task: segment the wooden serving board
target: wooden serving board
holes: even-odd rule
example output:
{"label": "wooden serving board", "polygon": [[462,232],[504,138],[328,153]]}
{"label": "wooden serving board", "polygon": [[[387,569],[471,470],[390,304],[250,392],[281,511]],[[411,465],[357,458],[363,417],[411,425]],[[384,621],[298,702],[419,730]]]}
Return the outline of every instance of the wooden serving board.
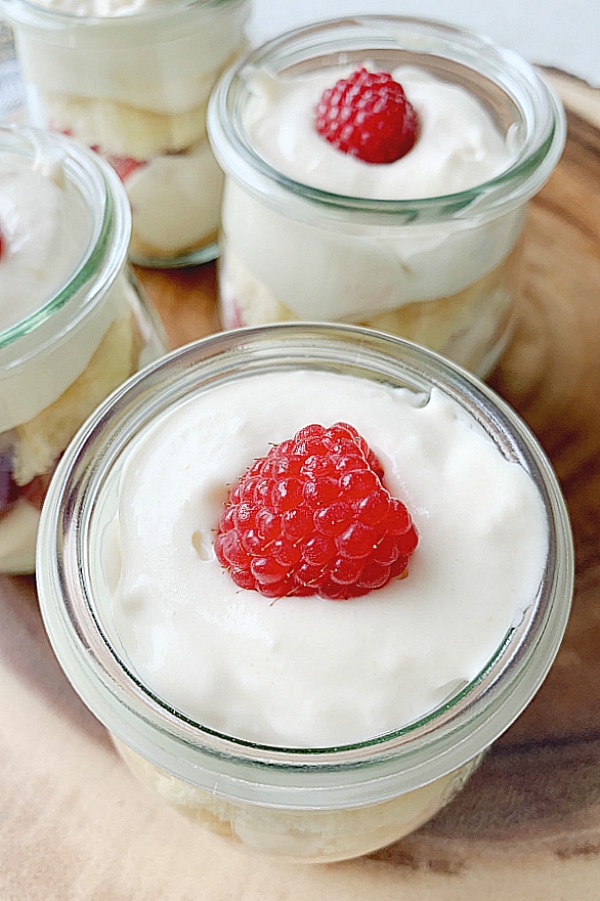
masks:
{"label": "wooden serving board", "polygon": [[[528,421],[553,461],[570,508],[577,559],[575,605],[564,643],[545,685],[526,711],[496,745],[465,790],[436,819],[397,844],[356,861],[319,867],[295,867],[249,857],[220,843],[169,809],[133,779],[116,755],[103,729],[81,704],[56,664],[43,632],[32,578],[0,579],[0,901],[297,901],[373,901],[600,901],[600,94],[557,74],[555,81],[571,108],[566,152],[552,179],[531,205],[524,283],[514,339],[489,381]],[[173,347],[217,330],[214,265],[166,273],[140,269],[140,277],[157,305]]]}

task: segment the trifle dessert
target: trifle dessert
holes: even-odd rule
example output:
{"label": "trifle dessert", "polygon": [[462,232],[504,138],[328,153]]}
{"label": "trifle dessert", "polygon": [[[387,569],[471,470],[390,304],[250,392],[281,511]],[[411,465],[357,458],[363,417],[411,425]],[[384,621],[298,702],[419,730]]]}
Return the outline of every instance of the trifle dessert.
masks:
{"label": "trifle dessert", "polygon": [[44,507],[38,555],[39,589],[44,622],[61,666],[84,701],[109,730],[121,754],[139,778],[182,813],[240,848],[293,861],[322,862],[353,857],[390,843],[432,817],[464,783],[494,739],[509,725],[536,692],[557,650],[569,610],[573,573],[571,536],[561,492],[542,450],[517,416],[474,378],[418,345],[360,328],[326,325],[288,324],[228,332],[185,346],[133,378],[96,411],[62,458]]}
{"label": "trifle dessert", "polygon": [[128,203],[116,174],[93,154],[66,138],[8,127],[0,129],[0,572],[28,572],[34,569],[36,536],[41,504],[51,475],[68,442],[93,408],[143,363],[155,358],[165,347],[162,330],[125,268],[131,220]]}
{"label": "trifle dessert", "polygon": [[484,376],[501,354],[510,334],[527,200],[542,186],[558,161],[565,141],[564,113],[554,94],[529,65],[512,53],[468,32],[417,19],[376,16],[332,21],[298,29],[253,50],[220,79],[209,106],[209,134],[216,156],[227,175],[223,205],[219,295],[222,324],[231,327],[290,320],[324,320],[356,323],[407,337],[438,351]]}
{"label": "trifle dessert", "polygon": [[208,260],[215,257],[223,177],[207,141],[205,119],[208,97],[216,79],[244,48],[244,27],[249,11],[249,0],[115,0],[2,0],[0,6],[14,28],[18,58],[24,79],[30,120],[37,125],[73,135],[109,160],[124,182],[133,210],[131,258],[146,265],[174,265]]}

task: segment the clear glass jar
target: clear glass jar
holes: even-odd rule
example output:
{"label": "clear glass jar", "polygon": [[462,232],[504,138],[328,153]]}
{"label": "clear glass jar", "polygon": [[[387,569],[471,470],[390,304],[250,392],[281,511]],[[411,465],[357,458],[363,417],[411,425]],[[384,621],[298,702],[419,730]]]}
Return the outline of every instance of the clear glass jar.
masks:
{"label": "clear glass jar", "polygon": [[204,262],[215,257],[223,177],[207,141],[205,119],[208,97],[218,76],[245,47],[244,29],[250,8],[250,0],[197,0],[159,5],[139,3],[104,6],[95,3],[46,5],[26,0],[1,0],[0,8],[13,28],[18,57],[25,85],[29,120],[33,125],[71,134],[107,158],[122,178],[133,208],[133,226],[130,251],[133,261],[147,266],[173,266]]}
{"label": "clear glass jar", "polygon": [[[518,288],[521,242],[527,202],[551,175],[563,149],[566,133],[564,111],[553,92],[526,61],[480,36],[437,23],[394,16],[361,16],[321,23],[295,30],[256,48],[220,78],[208,109],[209,138],[226,178],[222,215],[219,297],[222,326],[227,328],[288,320],[346,321],[404,336],[446,355],[482,376],[488,374],[503,350],[511,333],[511,315]],[[296,101],[298,87],[326,74],[327,85],[366,60],[372,68],[393,72],[402,66],[414,67],[438,81],[462,88],[486,110],[513,156],[500,174],[459,193],[391,199],[351,196],[338,189],[340,164],[350,174],[346,155],[332,149],[315,151],[305,120],[312,116],[323,86]],[[403,179],[401,166],[420,152],[420,138],[413,149],[390,167],[352,161],[354,182],[373,178],[373,194],[380,190],[380,173],[390,168]],[[258,145],[255,126],[283,105],[288,89],[299,110],[293,122],[289,114],[280,136],[274,121],[260,135],[270,154]],[[433,170],[442,165],[428,137],[427,158],[418,164]],[[316,169],[323,165],[318,178],[327,186],[314,187]],[[437,146],[447,140],[442,121]],[[389,180],[385,198],[394,197]],[[401,189],[412,191],[413,181]]]}
{"label": "clear glass jar", "polygon": [[[13,204],[20,210],[21,219],[41,222],[41,233],[52,232],[55,220],[44,220],[41,196],[25,197],[18,192],[10,193],[10,184],[3,179],[9,167],[20,166],[41,172],[64,188],[73,204],[66,213],[54,207],[52,216],[60,216],[64,247],[73,240],[74,251],[65,261],[68,269],[54,268],[52,277],[42,266],[53,263],[35,246],[31,284],[40,286],[40,301],[24,315],[19,310],[23,280],[30,278],[19,262],[30,235],[19,231],[19,246],[13,251],[10,234],[4,233],[0,253],[0,272],[10,270],[2,283],[0,342],[0,572],[21,573],[34,570],[36,535],[42,501],[55,465],[73,435],[93,408],[139,367],[160,355],[167,348],[162,326],[127,267],[127,252],[132,218],[125,193],[114,171],[94,154],[68,138],[24,128],[0,127],[0,233],[6,221],[3,214]],[[67,217],[77,210],[76,222]],[[14,284],[15,297],[9,296]]]}
{"label": "clear glass jar", "polygon": [[[46,629],[61,666],[84,702],[111,733],[120,752],[137,776],[179,811],[240,848],[294,861],[323,862],[358,856],[396,840],[434,815],[464,783],[495,739],[512,723],[539,688],[559,647],[568,616],[573,584],[573,548],[566,509],[553,471],[538,443],[515,413],[486,386],[442,358],[410,342],[356,327],[327,324],[285,324],[229,332],[185,346],[133,378],[91,417],[61,461],[44,506],[38,551],[38,589]],[[538,487],[547,519],[549,549],[539,589],[519,623],[515,623],[477,677],[417,721],[375,739],[331,748],[281,748],[238,739],[206,727],[156,695],[135,670],[122,646],[111,612],[112,548],[120,475],[139,439],[182,403],[221,386],[240,383],[257,374],[286,372],[291,370],[342,374],[405,389],[422,397],[438,387],[456,402],[477,430],[482,430],[506,458],[526,470]]]}

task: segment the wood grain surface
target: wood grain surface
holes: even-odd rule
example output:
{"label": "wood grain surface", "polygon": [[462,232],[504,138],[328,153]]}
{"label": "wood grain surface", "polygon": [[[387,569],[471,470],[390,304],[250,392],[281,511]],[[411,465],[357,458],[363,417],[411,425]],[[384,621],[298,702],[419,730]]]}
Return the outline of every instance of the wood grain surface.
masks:
{"label": "wood grain surface", "polygon": [[[288,899],[410,901],[600,901],[600,98],[572,80],[557,80],[577,98],[578,113],[570,112],[567,149],[553,177],[531,205],[517,328],[512,342],[489,381],[528,421],[552,460],[567,499],[576,543],[576,594],[566,637],[549,677],[531,705],[494,748],[465,790],[435,819],[399,843],[357,861],[320,867],[294,867],[248,857],[219,843],[170,810],[133,779],[116,756],[105,733],[79,701],[56,664],[43,632],[32,578],[0,579],[0,901],[205,901],[283,901]],[[173,347],[217,330],[214,265],[164,273],[139,269],[140,277],[157,306]]]}

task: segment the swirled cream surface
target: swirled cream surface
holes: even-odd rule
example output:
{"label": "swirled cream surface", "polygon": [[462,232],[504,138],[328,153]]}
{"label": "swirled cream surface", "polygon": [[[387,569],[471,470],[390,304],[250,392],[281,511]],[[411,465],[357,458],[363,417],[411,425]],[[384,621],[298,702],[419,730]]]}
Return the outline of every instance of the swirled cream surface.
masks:
{"label": "swirled cream surface", "polygon": [[404,66],[394,69],[392,75],[403,87],[419,118],[419,134],[414,147],[395,163],[373,165],[339,151],[317,133],[314,123],[315,108],[324,90],[350,74],[352,69],[329,69],[303,77],[283,78],[258,69],[248,76],[251,97],[243,112],[244,126],[256,151],[279,171],[299,182],[341,195],[377,199],[409,199],[441,196],[462,191],[483,183],[502,172],[516,155],[515,136],[512,131],[502,136],[489,114],[472,94],[460,86],[439,80],[419,68]]}
{"label": "swirled cream surface", "polygon": [[81,194],[65,176],[63,159],[56,153],[40,150],[32,159],[9,152],[0,153],[0,235],[2,240],[0,254],[0,331],[13,325],[41,307],[67,282],[85,253],[91,230],[90,216]]}
{"label": "swirled cream surface", "polygon": [[[435,389],[428,400],[350,376],[307,371],[254,375],[200,394],[165,414],[135,441],[120,477],[118,513],[105,531],[103,551],[112,606],[112,625],[132,668],[153,692],[189,717],[209,727],[245,739],[285,746],[313,747],[358,741],[401,727],[436,707],[479,674],[536,594],[545,565],[548,538],[544,510],[536,487],[522,468],[506,459],[445,394]],[[421,537],[407,577],[355,600],[337,603],[316,597],[269,600],[255,592],[237,588],[215,558],[212,544],[228,488],[256,458],[310,422],[329,424],[339,420],[351,421],[367,440],[384,466],[386,487],[407,503]]]}

